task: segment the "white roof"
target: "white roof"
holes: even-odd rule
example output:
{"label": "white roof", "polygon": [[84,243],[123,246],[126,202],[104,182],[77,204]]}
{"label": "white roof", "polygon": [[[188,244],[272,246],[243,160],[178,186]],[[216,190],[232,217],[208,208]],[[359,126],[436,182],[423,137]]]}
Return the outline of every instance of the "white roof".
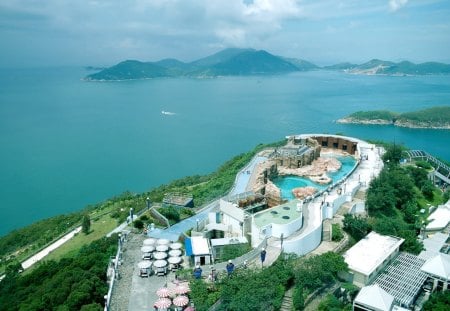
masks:
{"label": "white roof", "polygon": [[438,232],[439,233],[436,233],[430,237],[423,240],[424,248],[424,249],[418,256],[418,257],[426,260],[431,258],[435,256],[440,252],[441,248],[445,245],[446,241],[449,237],[449,235],[447,234],[442,233]]}
{"label": "white roof", "polygon": [[211,239],[211,244],[213,247],[216,246],[220,246],[234,244],[241,244],[246,243],[248,242],[246,238],[244,237],[235,237],[233,238],[227,238]]}
{"label": "white roof", "polygon": [[347,251],[344,255],[344,260],[348,265],[350,270],[356,271],[365,275],[369,275],[403,243],[404,239],[399,238],[392,236],[384,236],[372,231],[365,237]]}
{"label": "white roof", "polygon": [[429,223],[426,227],[427,230],[438,230],[442,229],[446,227],[450,221],[450,201],[449,201],[444,205],[440,205],[433,213],[429,215],[428,219]]}
{"label": "white roof", "polygon": [[439,254],[425,262],[421,269],[423,271],[426,273],[442,278],[448,280],[450,280],[450,255],[441,253],[439,253]]}
{"label": "white roof", "polygon": [[195,255],[199,255],[210,254],[209,245],[208,246],[208,241],[207,239],[200,236],[196,236],[198,237],[191,237],[192,251],[193,254]]}
{"label": "white roof", "polygon": [[358,294],[353,303],[368,307],[372,310],[381,311],[387,311],[391,310],[394,302],[394,297],[389,294],[381,288],[376,284],[364,287],[363,287]]}

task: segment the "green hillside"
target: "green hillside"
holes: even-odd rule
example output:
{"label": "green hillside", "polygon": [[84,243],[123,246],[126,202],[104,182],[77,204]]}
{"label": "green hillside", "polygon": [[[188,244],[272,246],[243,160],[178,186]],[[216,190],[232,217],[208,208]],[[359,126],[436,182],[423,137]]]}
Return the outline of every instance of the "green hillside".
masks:
{"label": "green hillside", "polygon": [[441,128],[450,129],[450,106],[438,106],[418,111],[402,113],[398,113],[385,110],[371,111],[360,111],[353,113],[337,121],[340,123],[353,123],[376,124],[388,124],[390,123],[399,126],[417,128]]}
{"label": "green hillside", "polygon": [[106,81],[123,80],[140,79],[164,77],[181,77],[179,76],[198,77],[234,76],[253,75],[266,75],[287,73],[297,71],[304,71],[318,68],[317,66],[309,62],[299,59],[289,59],[273,55],[263,50],[229,48],[204,58],[189,63],[185,63],[175,59],[164,59],[157,62],[143,62],[132,60],[125,61],[94,74],[88,75],[85,79],[89,81]]}

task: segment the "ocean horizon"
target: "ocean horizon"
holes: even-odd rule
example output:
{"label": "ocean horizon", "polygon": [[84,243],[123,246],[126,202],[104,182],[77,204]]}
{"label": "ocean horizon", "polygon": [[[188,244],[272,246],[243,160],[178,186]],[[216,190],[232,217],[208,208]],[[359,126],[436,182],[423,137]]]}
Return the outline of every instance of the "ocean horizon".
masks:
{"label": "ocean horizon", "polygon": [[225,161],[240,153],[250,150],[258,144],[278,141],[287,135],[309,133],[337,133],[362,139],[380,140],[397,143],[413,149],[421,149],[450,162],[450,130],[413,129],[390,126],[339,124],[334,121],[355,111],[384,109],[399,112],[413,111],[436,106],[450,105],[450,76],[407,76],[403,77],[354,75],[322,70],[272,76],[226,77],[208,79],[168,78],[114,82],[88,82],[81,80],[90,72],[80,67],[57,67],[59,68],[7,69],[0,71],[0,141],[3,151],[0,156],[0,193],[2,200],[0,212],[0,235],[44,218],[80,210],[91,204],[95,204],[126,191],[140,193],[183,176],[211,173]]}

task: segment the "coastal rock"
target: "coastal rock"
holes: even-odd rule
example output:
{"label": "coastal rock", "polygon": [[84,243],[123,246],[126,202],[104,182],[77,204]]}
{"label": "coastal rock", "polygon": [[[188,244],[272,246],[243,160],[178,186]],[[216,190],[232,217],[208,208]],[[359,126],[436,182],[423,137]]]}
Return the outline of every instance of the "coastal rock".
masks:
{"label": "coastal rock", "polygon": [[325,174],[322,175],[318,177],[316,176],[311,176],[310,178],[313,182],[324,185],[324,184],[328,184],[332,182],[332,179],[328,176]]}
{"label": "coastal rock", "polygon": [[300,187],[292,189],[292,192],[295,197],[299,199],[304,199],[308,197],[313,195],[317,190],[316,188],[308,186],[309,187]]}

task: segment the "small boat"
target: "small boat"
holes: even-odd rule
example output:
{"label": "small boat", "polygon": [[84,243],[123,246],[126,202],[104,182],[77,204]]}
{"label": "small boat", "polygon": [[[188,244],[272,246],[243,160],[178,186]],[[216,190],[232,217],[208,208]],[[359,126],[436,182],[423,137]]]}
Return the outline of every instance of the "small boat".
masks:
{"label": "small boat", "polygon": [[165,115],[176,115],[174,114],[176,113],[172,112],[165,111],[164,110],[160,112]]}

